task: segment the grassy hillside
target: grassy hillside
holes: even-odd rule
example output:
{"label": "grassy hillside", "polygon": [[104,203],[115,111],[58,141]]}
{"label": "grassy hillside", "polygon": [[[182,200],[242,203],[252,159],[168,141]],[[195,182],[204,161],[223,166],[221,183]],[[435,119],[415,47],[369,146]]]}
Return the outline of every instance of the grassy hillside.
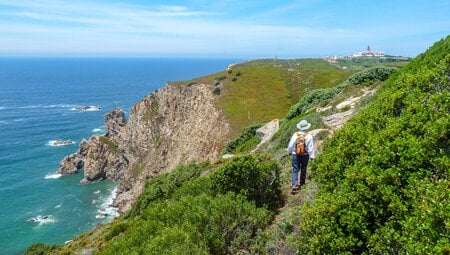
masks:
{"label": "grassy hillside", "polygon": [[306,93],[313,89],[333,87],[342,82],[354,72],[353,70],[345,70],[320,59],[276,60],[270,60],[258,60],[241,63],[233,66],[228,70],[207,76],[187,81],[177,82],[175,84],[190,86],[201,83],[214,84],[214,93],[217,95],[216,106],[223,110],[231,125],[232,133],[232,138],[236,135],[245,127],[251,124],[267,122],[273,119],[283,117],[294,103]]}

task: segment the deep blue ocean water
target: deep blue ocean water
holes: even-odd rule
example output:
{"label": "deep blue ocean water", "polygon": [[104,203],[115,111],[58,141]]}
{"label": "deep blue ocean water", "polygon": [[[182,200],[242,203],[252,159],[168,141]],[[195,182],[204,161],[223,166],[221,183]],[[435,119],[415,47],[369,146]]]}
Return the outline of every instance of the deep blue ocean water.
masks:
{"label": "deep blue ocean water", "polygon": [[[57,178],[49,178],[57,170],[59,161],[66,155],[76,151],[81,140],[94,134],[103,132],[103,115],[117,106],[128,112],[135,103],[149,93],[162,86],[168,81],[184,80],[224,70],[228,64],[239,61],[231,59],[195,59],[83,58],[74,59],[64,58],[2,58],[0,63],[0,254],[20,254],[30,245],[37,242],[61,244],[77,235],[93,228],[97,223],[110,220],[110,218],[98,218],[99,210],[106,207],[116,185],[114,182],[102,182],[86,185],[79,185],[83,173]],[[76,142],[72,145],[58,146],[50,146],[49,141],[70,139]],[[74,111],[75,107],[89,105],[101,107],[100,111]],[[40,215],[49,217],[41,222],[28,222],[31,219]]]}

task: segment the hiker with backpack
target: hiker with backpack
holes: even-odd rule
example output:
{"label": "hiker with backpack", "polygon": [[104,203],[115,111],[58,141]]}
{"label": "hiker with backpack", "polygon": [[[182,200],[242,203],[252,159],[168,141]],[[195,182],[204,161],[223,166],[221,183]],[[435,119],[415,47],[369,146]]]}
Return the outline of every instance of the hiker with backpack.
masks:
{"label": "hiker with backpack", "polygon": [[[299,131],[294,133],[291,138],[287,149],[292,158],[292,188],[291,193],[295,193],[295,191],[301,189],[301,186],[305,184],[306,176],[306,171],[309,159],[313,159],[315,157],[313,145],[313,138],[311,134],[307,134],[306,132],[310,127],[312,125],[305,120],[301,120],[296,126]],[[300,171],[300,182],[298,182],[298,177]]]}

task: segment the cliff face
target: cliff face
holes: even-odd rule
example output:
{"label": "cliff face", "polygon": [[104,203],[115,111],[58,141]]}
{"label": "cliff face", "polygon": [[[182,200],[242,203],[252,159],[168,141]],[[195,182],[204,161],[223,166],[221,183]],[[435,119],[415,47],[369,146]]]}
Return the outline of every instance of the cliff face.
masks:
{"label": "cliff face", "polygon": [[68,156],[61,161],[61,166],[57,173],[73,173],[84,167],[84,177],[82,182],[86,183],[106,179],[116,179],[120,181],[117,197],[115,203],[122,213],[128,209],[142,191],[147,179],[160,173],[170,171],[179,164],[191,161],[200,161],[217,159],[229,135],[229,125],[222,113],[214,105],[214,98],[211,85],[199,84],[192,87],[172,85],[168,85],[149,95],[139,102],[131,109],[128,123],[125,122],[123,111],[115,110],[105,115],[105,136],[92,136],[89,141],[83,141],[76,153]]}

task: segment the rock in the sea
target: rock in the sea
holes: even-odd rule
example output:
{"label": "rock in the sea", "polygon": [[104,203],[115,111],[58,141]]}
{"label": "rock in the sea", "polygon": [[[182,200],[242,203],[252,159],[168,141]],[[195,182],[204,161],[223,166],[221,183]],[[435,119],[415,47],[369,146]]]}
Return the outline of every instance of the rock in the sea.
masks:
{"label": "rock in the sea", "polygon": [[121,109],[116,109],[105,114],[105,126],[106,132],[105,136],[100,136],[96,135],[91,137],[89,141],[83,140],[80,144],[78,151],[65,157],[60,163],[60,167],[56,173],[59,174],[73,174],[84,168],[84,178],[79,182],[84,183],[94,182],[105,179],[118,179],[122,172],[127,168],[128,164],[125,154],[120,153],[119,145],[120,143],[118,135],[122,127],[126,126],[125,115]]}
{"label": "rock in the sea", "polygon": [[57,171],[56,173],[59,174],[74,174],[78,172],[83,166],[83,159],[76,154],[78,153],[74,153],[67,156],[62,160],[60,162],[60,167]]}
{"label": "rock in the sea", "polygon": [[39,215],[37,216],[32,218],[28,220],[27,221],[27,222],[38,223],[43,221],[49,219],[49,216],[43,215],[45,216]]}
{"label": "rock in the sea", "polygon": [[93,136],[89,141],[89,145],[87,146],[84,158],[84,178],[79,182],[85,183],[93,182],[105,179],[115,179],[119,177],[119,173],[126,169],[128,165],[128,161],[123,155],[119,153],[119,149],[117,144],[109,138],[100,136]]}
{"label": "rock in the sea", "polygon": [[101,107],[95,106],[79,106],[81,107],[77,107],[76,106],[75,111],[98,111],[102,108]]}
{"label": "rock in the sea", "polygon": [[56,173],[57,174],[74,174],[76,173],[83,168],[84,164],[84,156],[86,155],[87,147],[89,146],[89,142],[88,142],[84,139],[83,139],[79,146],[79,148],[77,152],[69,155],[64,158],[64,159],[60,161],[60,166]]}
{"label": "rock in the sea", "polygon": [[70,139],[66,140],[62,140],[58,139],[59,140],[51,141],[50,145],[53,146],[58,146],[69,145],[75,143]]}

